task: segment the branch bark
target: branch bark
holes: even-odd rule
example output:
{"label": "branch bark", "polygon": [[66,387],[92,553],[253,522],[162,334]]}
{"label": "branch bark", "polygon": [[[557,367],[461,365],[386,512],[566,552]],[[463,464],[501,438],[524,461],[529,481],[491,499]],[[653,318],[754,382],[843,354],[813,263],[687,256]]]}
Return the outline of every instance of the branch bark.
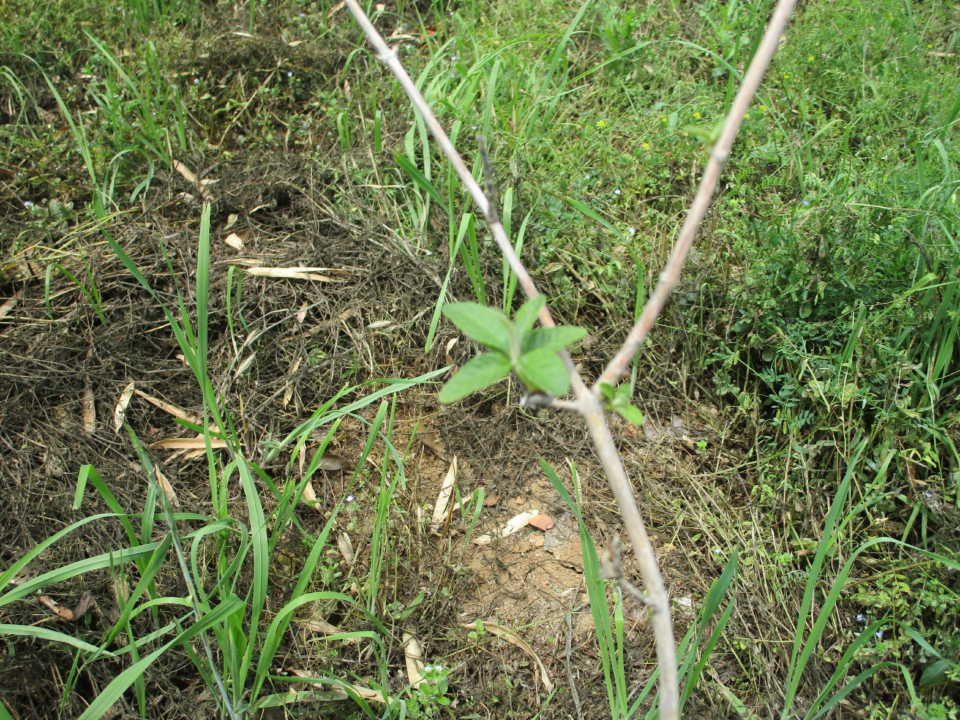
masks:
{"label": "branch bark", "polygon": [[[592,388],[588,387],[577,370],[568,352],[560,352],[570,376],[575,402],[553,399],[552,407],[577,410],[583,417],[624,521],[647,593],[645,601],[650,608],[660,670],[660,719],[677,720],[679,713],[679,694],[676,650],[667,591],[630,482],[607,424],[599,390],[600,383],[615,384],[622,376],[648,334],[677,281],[700,224],[708,209],[721,173],[745,113],[773,55],[797,0],[780,0],[727,117],[722,133],[712,150],[699,187],[673,250],[656,288],[627,339]],[[394,73],[487,222],[489,229],[525,294],[532,299],[539,293],[533,280],[515,253],[489,197],[475,180],[427,103],[401,64],[395,51],[389,47],[355,0],[344,0],[382,62]],[[544,327],[556,326],[546,305],[538,317]]]}

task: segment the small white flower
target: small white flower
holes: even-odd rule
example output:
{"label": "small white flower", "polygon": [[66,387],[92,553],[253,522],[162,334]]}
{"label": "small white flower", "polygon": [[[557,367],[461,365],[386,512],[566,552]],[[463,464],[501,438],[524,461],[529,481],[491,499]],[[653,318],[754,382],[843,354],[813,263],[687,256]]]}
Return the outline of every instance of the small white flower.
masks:
{"label": "small white flower", "polygon": [[27,200],[23,203],[26,208],[30,208],[33,207],[34,203],[31,201]]}
{"label": "small white flower", "polygon": [[615,195],[620,195],[621,193],[622,192],[618,189],[614,190],[614,192]]}
{"label": "small white flower", "polygon": [[354,501],[355,497],[352,495],[348,495],[346,499],[348,503]]}
{"label": "small white flower", "polygon": [[199,78],[194,78],[194,85],[199,84]]}
{"label": "small white flower", "polygon": [[288,71],[287,73],[287,77],[291,77],[293,76],[293,72],[292,71]]}
{"label": "small white flower", "polygon": [[636,228],[631,227],[627,229],[627,230],[630,235],[634,235],[636,232]]}

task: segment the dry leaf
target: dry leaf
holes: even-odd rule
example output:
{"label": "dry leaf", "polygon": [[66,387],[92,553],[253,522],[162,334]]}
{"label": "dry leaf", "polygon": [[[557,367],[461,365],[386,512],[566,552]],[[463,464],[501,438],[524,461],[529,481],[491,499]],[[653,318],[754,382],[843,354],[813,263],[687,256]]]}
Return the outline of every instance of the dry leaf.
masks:
{"label": "dry leaf", "polygon": [[[549,676],[545,667],[538,656],[533,650],[530,645],[512,631],[501,626],[491,623],[483,622],[483,627],[484,631],[489,632],[516,646],[531,657],[536,663],[540,671],[540,678],[547,692],[553,692],[554,686]],[[477,622],[462,625],[463,629],[477,631]]]}
{"label": "dry leaf", "polygon": [[189,414],[178,407],[172,404],[146,394],[140,390],[134,389],[135,394],[149,402],[155,406],[173,416],[194,424],[199,426],[200,420],[194,416]]}
{"label": "dry leaf", "polygon": [[115,432],[118,434],[126,418],[126,411],[135,389],[135,382],[130,382],[121,393],[115,408],[114,417],[114,422]]}
{"label": "dry leaf", "polygon": [[[288,379],[285,385],[285,388],[281,403],[282,407],[287,407],[292,399],[293,393],[293,383]],[[296,373],[300,366],[302,358],[297,358],[288,372],[288,378],[292,377]]]}
{"label": "dry leaf", "polygon": [[423,679],[423,673],[422,650],[418,641],[413,635],[408,632],[404,632],[402,637],[405,655],[406,667],[409,683],[414,688],[418,688]]}
{"label": "dry leaf", "polygon": [[240,363],[234,374],[233,379],[234,381],[238,378],[248,369],[255,359],[257,357],[258,351],[254,351]]}
{"label": "dry leaf", "polygon": [[[166,438],[153,443],[148,446],[151,449],[186,450],[205,450],[206,446],[204,437],[200,436],[193,438]],[[215,449],[228,447],[226,441],[219,438],[210,437],[210,441],[211,447]]]}
{"label": "dry leaf", "polygon": [[322,470],[330,472],[340,471],[346,464],[346,459],[338,455],[331,453],[324,453],[319,465]]}
{"label": "dry leaf", "polygon": [[492,507],[497,505],[499,501],[499,497],[496,495],[485,496],[483,503],[483,506],[488,507]]}
{"label": "dry leaf", "polygon": [[234,213],[228,215],[227,221],[224,227],[224,231],[229,230],[235,225],[239,218],[238,214]]}
{"label": "dry leaf", "polygon": [[190,183],[195,184],[197,183],[197,176],[181,162],[177,160],[173,160],[172,165],[182,176],[186,180]]}
{"label": "dry leaf", "polygon": [[454,347],[459,341],[459,337],[456,337],[447,342],[445,350],[445,357],[446,363],[449,367],[455,364],[455,363],[452,357],[451,352]]}
{"label": "dry leaf", "polygon": [[179,508],[179,500],[173,487],[161,471],[159,467],[154,466],[157,482],[160,488],[166,496],[171,506],[175,508]]}
{"label": "dry leaf", "polygon": [[323,512],[318,502],[318,499],[312,484],[312,481],[308,481],[303,490],[301,498],[304,502],[310,505],[318,512]]}
{"label": "dry leaf", "polygon": [[554,527],[555,523],[551,516],[541,514],[533,517],[528,521],[530,525],[542,531],[546,531]]}
{"label": "dry leaf", "polygon": [[229,246],[240,252],[244,251],[244,247],[243,240],[235,233],[230,233],[223,241]]}
{"label": "dry leaf", "polygon": [[91,608],[95,606],[96,604],[92,596],[88,591],[84,591],[81,596],[77,606],[74,612],[74,616],[78,618],[81,617],[88,612]]}
{"label": "dry leaf", "polygon": [[529,524],[530,519],[538,515],[540,510],[532,510],[532,511],[521,513],[509,520],[503,528],[493,535],[482,535],[473,539],[472,543],[481,546],[487,545],[491,543],[496,539],[505,538],[521,529]]}
{"label": "dry leaf", "polygon": [[9,314],[16,305],[18,301],[23,295],[23,289],[17,291],[5,302],[0,307],[0,318],[2,318]]}
{"label": "dry leaf", "polygon": [[341,533],[337,539],[337,543],[343,557],[348,566],[352,566],[355,561],[355,557],[352,543],[349,537],[346,533]]}
{"label": "dry leaf", "polygon": [[248,274],[265,277],[275,278],[296,279],[311,280],[323,282],[337,282],[333,278],[323,275],[317,274],[320,272],[338,272],[325,268],[288,268],[266,267],[252,267],[245,270]]}
{"label": "dry leaf", "polygon": [[438,458],[445,459],[446,448],[445,444],[439,436],[437,432],[430,431],[420,432],[416,435]]}
{"label": "dry leaf", "polygon": [[[302,623],[304,627],[312,631],[327,635],[334,635],[343,633],[343,630],[323,620],[309,620]],[[344,642],[356,643],[357,638],[344,638]]]}
{"label": "dry leaf", "polygon": [[39,596],[39,601],[62,619],[64,620],[71,621],[74,619],[74,613],[68,608],[67,608],[53,600],[48,596]]}
{"label": "dry leaf", "polygon": [[449,504],[457,478],[457,457],[454,456],[446,476],[443,481],[435,506],[432,518],[434,524],[441,524],[446,518]]}
{"label": "dry leaf", "polygon": [[304,302],[296,316],[297,323],[302,325],[306,318],[308,307],[308,303]]}
{"label": "dry leaf", "polygon": [[94,396],[90,387],[89,382],[86,383],[82,398],[82,420],[85,431],[89,434],[95,433],[96,428],[96,409]]}

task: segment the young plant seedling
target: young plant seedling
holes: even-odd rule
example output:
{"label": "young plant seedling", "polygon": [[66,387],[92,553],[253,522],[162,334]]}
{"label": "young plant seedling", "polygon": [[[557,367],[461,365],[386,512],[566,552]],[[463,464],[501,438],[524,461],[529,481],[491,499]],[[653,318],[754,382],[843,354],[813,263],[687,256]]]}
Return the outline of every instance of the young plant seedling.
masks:
{"label": "young plant seedling", "polygon": [[561,397],[569,390],[570,382],[566,366],[557,352],[586,335],[582,328],[567,326],[532,328],[546,301],[542,294],[526,302],[516,313],[512,322],[500,311],[471,302],[452,303],[444,306],[443,312],[464,334],[488,348],[491,352],[482,353],[465,364],[442,389],[439,395],[440,403],[453,403],[506,377],[511,371],[515,372],[531,392],[544,392],[555,397]]}

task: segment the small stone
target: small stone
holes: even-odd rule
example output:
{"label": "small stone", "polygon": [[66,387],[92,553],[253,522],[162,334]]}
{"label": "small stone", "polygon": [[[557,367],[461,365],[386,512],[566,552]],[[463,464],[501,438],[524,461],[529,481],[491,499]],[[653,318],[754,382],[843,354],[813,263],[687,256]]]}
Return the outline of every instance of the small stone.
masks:
{"label": "small stone", "polygon": [[542,531],[547,531],[554,527],[555,523],[551,517],[543,514],[535,516],[528,521],[530,525]]}
{"label": "small stone", "polygon": [[525,500],[521,497],[518,496],[513,500],[514,504],[515,504],[519,506],[524,504]]}

